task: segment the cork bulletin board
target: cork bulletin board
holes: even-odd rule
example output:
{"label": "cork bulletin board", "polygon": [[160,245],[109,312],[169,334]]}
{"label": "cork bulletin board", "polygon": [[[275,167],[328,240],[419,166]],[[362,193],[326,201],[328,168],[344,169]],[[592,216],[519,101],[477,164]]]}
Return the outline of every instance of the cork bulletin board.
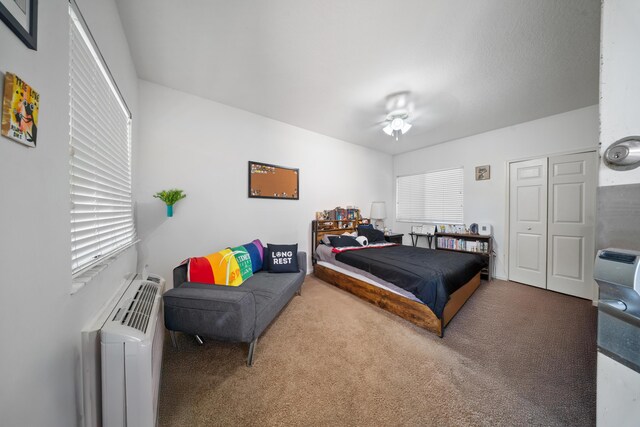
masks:
{"label": "cork bulletin board", "polygon": [[299,169],[286,167],[263,163],[248,161],[248,194],[249,198],[261,198],[280,199],[299,200]]}

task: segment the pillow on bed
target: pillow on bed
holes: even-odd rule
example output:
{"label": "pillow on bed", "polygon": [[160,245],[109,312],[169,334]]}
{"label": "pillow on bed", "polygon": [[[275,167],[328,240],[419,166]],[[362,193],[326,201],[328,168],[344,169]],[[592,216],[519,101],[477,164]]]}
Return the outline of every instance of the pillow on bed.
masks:
{"label": "pillow on bed", "polygon": [[358,226],[358,232],[359,236],[363,236],[368,239],[369,243],[373,243],[383,241],[385,241],[384,234],[382,231],[371,228],[360,228],[363,226]]}
{"label": "pillow on bed", "polygon": [[363,246],[368,246],[369,243],[367,237],[363,236],[359,236],[355,239]]}
{"label": "pillow on bed", "polygon": [[322,238],[321,241],[326,245],[331,245],[329,238],[332,237],[338,237],[338,235],[325,234]]}
{"label": "pillow on bed", "polygon": [[363,246],[354,237],[350,236],[346,236],[330,236],[329,239],[332,247],[342,247]]}

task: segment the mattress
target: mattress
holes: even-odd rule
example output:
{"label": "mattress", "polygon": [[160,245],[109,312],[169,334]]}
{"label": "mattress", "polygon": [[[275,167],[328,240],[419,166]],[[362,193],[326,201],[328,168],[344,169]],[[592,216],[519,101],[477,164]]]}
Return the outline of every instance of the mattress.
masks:
{"label": "mattress", "polygon": [[336,254],[336,261],[349,265],[410,292],[431,309],[437,317],[441,317],[445,306],[451,294],[471,280],[486,264],[486,260],[481,256],[475,254],[436,250],[400,245],[393,245],[384,247],[350,250]]}
{"label": "mattress", "polygon": [[393,284],[383,280],[367,272],[336,260],[336,254],[332,252],[332,247],[322,244],[316,249],[316,257],[318,264],[331,269],[363,281],[378,287],[389,291],[416,302],[423,303],[413,294]]}

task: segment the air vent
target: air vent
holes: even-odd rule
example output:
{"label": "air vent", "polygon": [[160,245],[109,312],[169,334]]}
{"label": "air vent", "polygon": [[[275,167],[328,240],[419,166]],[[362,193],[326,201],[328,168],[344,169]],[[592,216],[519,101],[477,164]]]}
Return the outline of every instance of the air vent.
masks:
{"label": "air vent", "polygon": [[610,251],[602,251],[598,258],[606,260],[622,263],[629,264],[634,264],[636,260],[636,256],[632,254],[623,253]]}
{"label": "air vent", "polygon": [[134,298],[122,319],[121,324],[131,327],[140,331],[146,333],[147,328],[153,307],[154,300],[158,291],[158,285],[150,282],[142,282],[138,289]]}

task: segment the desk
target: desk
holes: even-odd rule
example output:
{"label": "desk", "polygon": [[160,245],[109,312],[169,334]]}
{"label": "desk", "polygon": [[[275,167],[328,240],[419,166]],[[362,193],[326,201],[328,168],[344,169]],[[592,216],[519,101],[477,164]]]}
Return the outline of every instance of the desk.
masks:
{"label": "desk", "polygon": [[412,244],[414,247],[417,246],[418,241],[420,236],[421,237],[426,237],[428,242],[428,247],[431,248],[434,236],[433,234],[429,234],[415,233],[412,232],[408,234],[410,235],[412,240]]}

